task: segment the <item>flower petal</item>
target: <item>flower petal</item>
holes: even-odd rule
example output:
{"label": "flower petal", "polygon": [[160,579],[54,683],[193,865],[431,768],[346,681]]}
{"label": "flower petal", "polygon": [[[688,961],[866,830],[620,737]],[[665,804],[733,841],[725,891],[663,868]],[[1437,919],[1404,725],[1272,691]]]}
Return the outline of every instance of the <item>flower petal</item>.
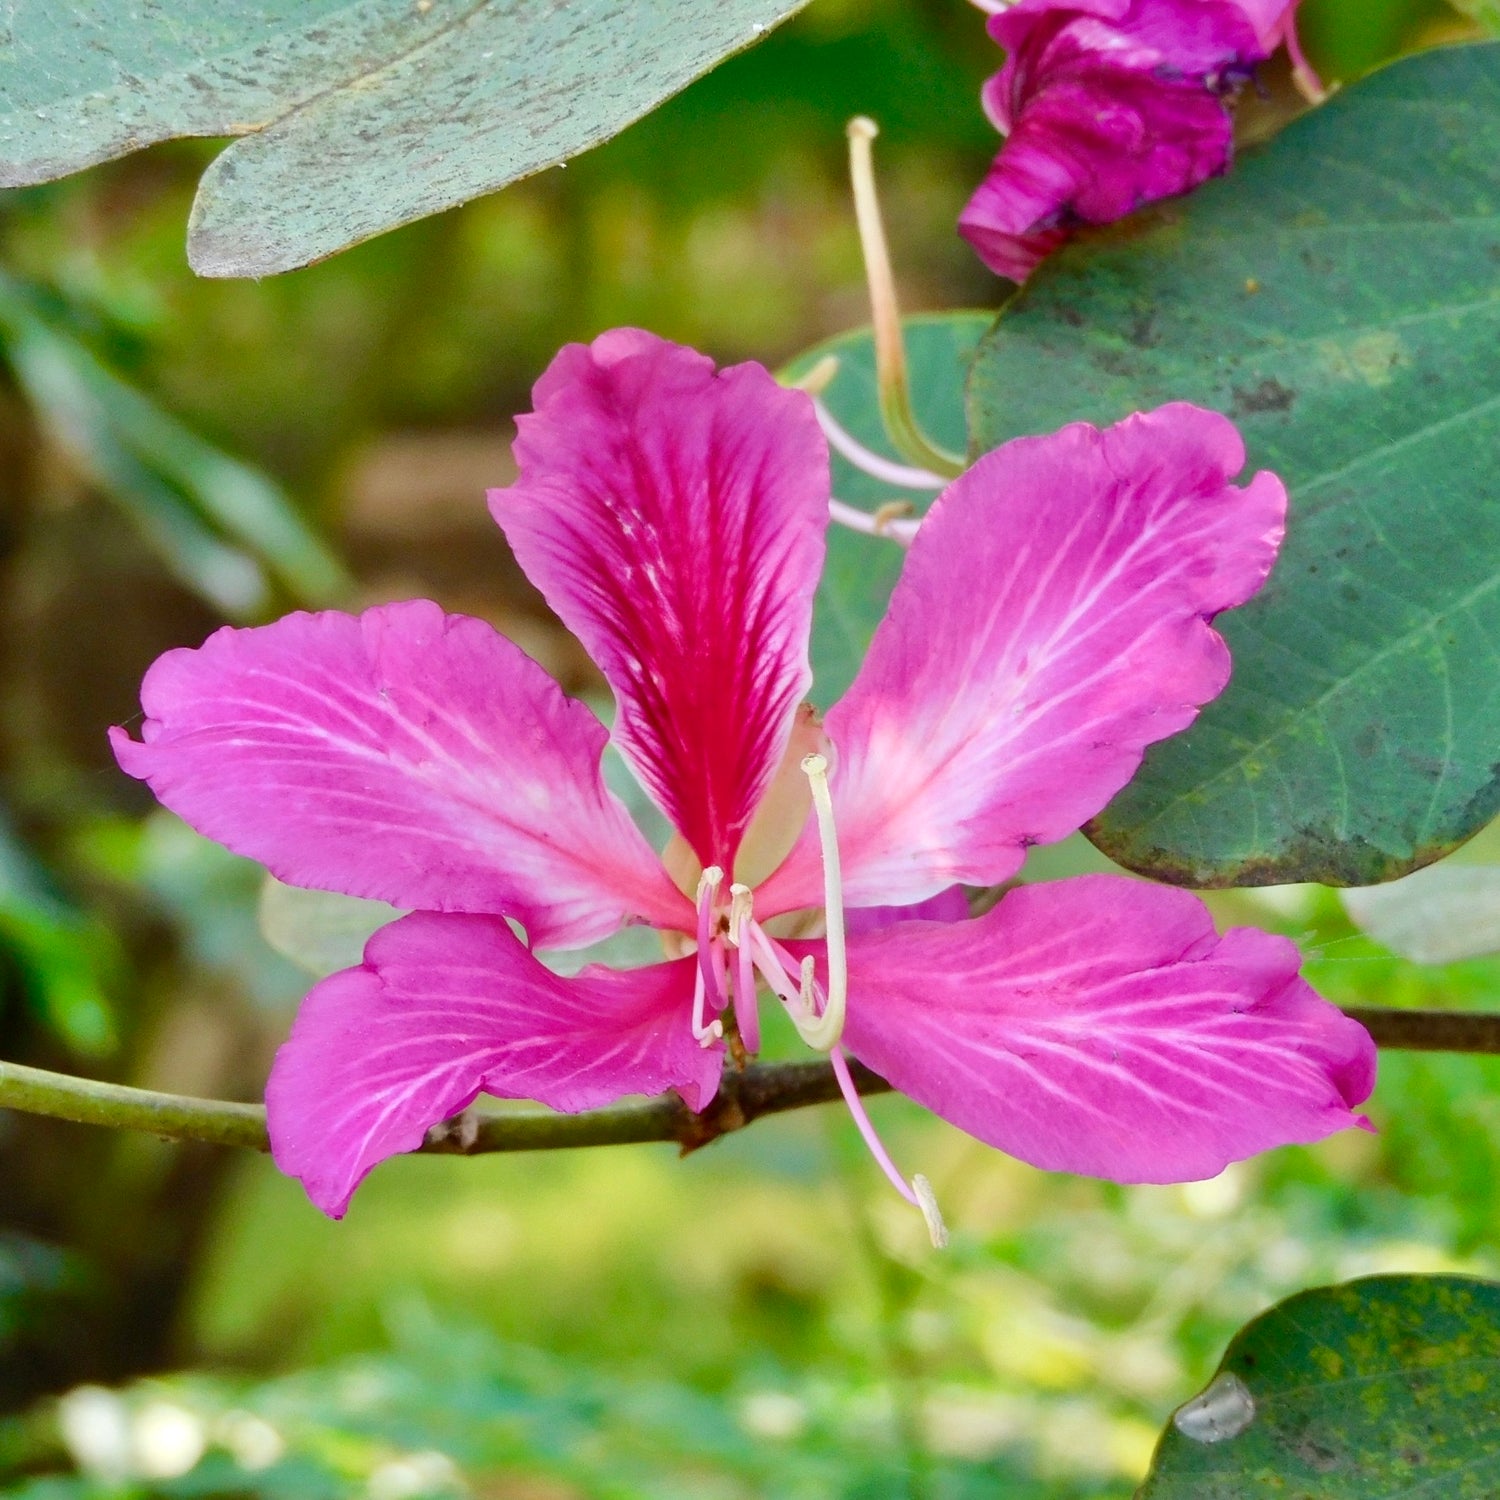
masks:
{"label": "flower petal", "polygon": [[[891,603],[856,681],[824,721],[836,758],[831,782],[848,906],[903,904],[923,899],[955,882],[990,886],[1016,873],[1028,845],[1060,840],[1101,809],[1136,771],[1146,745],[1184,729],[1228,681],[1228,650],[1208,621],[1254,594],[1267,576],[1282,535],[1286,491],[1275,476],[1263,472],[1242,488],[1229,483],[1245,460],[1235,426],[1215,413],[1176,403],[1103,430],[1079,423],[1049,437],[1019,439],[982,458],[942,495],[917,533]],[[814,904],[821,882],[815,833],[810,829],[756,897],[758,913]]]}
{"label": "flower petal", "polygon": [[296,613],[263,628],[218,630],[199,650],[173,650],[155,662],[143,682],[143,743],[116,728],[111,736],[119,764],[200,832],[262,863],[284,882],[385,901],[399,907],[506,914],[523,922],[534,945],[575,945],[604,937],[626,917],[690,928],[693,913],[600,775],[606,730],[585,706],[569,701],[540,667],[481,620],[445,615],[434,603],[412,600],[351,615]]}
{"label": "flower petal", "polygon": [[851,936],[875,932],[902,922],[921,921],[950,923],[966,920],[970,912],[968,896],[963,886],[953,885],[922,902],[899,906],[883,906],[852,908],[844,912],[845,931]]}
{"label": "flower petal", "polygon": [[821,567],[829,490],[827,449],[807,395],[783,389],[757,364],[716,371],[707,358],[637,330],[619,330],[561,351],[535,388],[535,413],[518,418],[518,483],[489,493],[491,508],[524,570],[602,668],[620,704],[613,736],[702,863],[730,869],[741,837],[782,756],[798,704],[809,685],[808,644],[813,593]]}
{"label": "flower petal", "polygon": [[1256,19],[1237,0],[1083,0],[1026,0],[992,17],[988,30],[1007,52],[1006,63],[982,91],[986,111],[1007,138],[991,169],[960,217],[960,230],[995,272],[1019,282],[1080,223],[1104,224],[1121,218],[1142,204],[1181,193],[1227,168],[1232,150],[1232,124],[1225,97],[1267,51],[1255,27],[1266,0],[1255,0]]}
{"label": "flower petal", "polygon": [[699,1047],[690,1033],[695,966],[693,958],[621,972],[594,966],[567,980],[544,968],[499,918],[418,912],[384,928],[369,941],[362,966],[334,974],[311,991],[274,1063],[266,1095],[273,1154],[281,1170],[302,1180],[312,1201],[330,1216],[341,1218],[358,1184],[382,1159],[420,1147],[428,1128],[466,1109],[479,1094],[536,1100],[568,1113],[605,1105],[629,1093],[654,1095],[675,1088],[694,1111],[705,1107],[717,1089],[723,1049]]}
{"label": "flower petal", "polygon": [[908,924],[850,941],[846,1044],[855,1055],[901,1090],[975,1136],[1033,1165],[1130,1182],[1172,1182],[1211,1177],[1231,1162],[1281,1144],[1310,1142],[1366,1121],[1352,1111],[1374,1087],[1375,1049],[1365,1030],[1322,999],[1297,975],[1299,956],[1291,941],[1247,928],[1217,936],[1207,909],[1190,893],[1106,874],[1014,889],[987,916],[961,924]]}

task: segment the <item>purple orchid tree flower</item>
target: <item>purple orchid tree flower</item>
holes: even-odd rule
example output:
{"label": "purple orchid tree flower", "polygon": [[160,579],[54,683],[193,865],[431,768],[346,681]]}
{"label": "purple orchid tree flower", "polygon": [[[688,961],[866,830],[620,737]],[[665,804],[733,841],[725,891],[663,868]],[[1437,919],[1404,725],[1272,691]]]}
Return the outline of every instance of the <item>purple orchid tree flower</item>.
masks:
{"label": "purple orchid tree flower", "polygon": [[[1292,942],[1249,929],[1219,934],[1191,893],[1102,874],[1017,889],[971,920],[960,888],[1009,881],[1031,845],[1063,839],[1129,781],[1147,745],[1184,728],[1228,680],[1228,650],[1208,622],[1261,587],[1282,537],[1285,490],[1268,472],[1236,486],[1245,451],[1228,419],[1187,405],[1013,442],[978,461],[934,502],[858,678],[821,725],[807,705],[811,612],[829,516],[829,458],[810,398],[749,363],[728,369],[641,331],[619,330],[558,354],[517,426],[518,481],[489,500],[519,563],[597,662],[618,700],[613,732],[490,626],[419,601],[218,631],[199,649],[169,651],[146,674],[142,742],[112,731],[119,763],[197,829],[290,881],[415,909],[374,934],[361,963],[316,985],[277,1057],[266,1092],[274,1159],[336,1218],[370,1169],[485,1093],[574,1111],[673,1089],[695,1110],[712,1101],[731,1040],[756,1051],[758,986],[783,1003],[803,1038],[832,1059],[858,1123],[895,1185],[941,1229],[926,1181],[904,1179],[879,1144],[850,1079],[846,1052],[973,1135],[1038,1166],[1135,1182],[1200,1179],[1253,1152],[1355,1126],[1375,1073],[1370,1037],[1303,982]],[[659,928],[669,956],[653,966],[558,976],[532,950],[588,945],[630,922]],[[603,782],[600,758],[611,741],[678,832],[659,857]]]}
{"label": "purple orchid tree flower", "polygon": [[986,113],[1006,139],[988,174],[960,216],[958,229],[995,273],[1020,282],[1077,227],[1114,222],[1146,203],[1185,192],[1229,167],[1234,142],[1230,103],[1255,67],[1286,41],[1300,87],[1312,96],[1321,90],[1297,43],[1294,0],[1022,0],[1007,6],[979,1],[992,13],[987,29],[1008,55],[982,92]]}

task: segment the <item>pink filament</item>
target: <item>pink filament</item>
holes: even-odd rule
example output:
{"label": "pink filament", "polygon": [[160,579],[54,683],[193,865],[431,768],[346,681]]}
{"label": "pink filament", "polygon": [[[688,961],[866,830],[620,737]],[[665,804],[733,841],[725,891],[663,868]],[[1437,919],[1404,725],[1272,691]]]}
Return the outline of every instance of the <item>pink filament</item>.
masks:
{"label": "pink filament", "polygon": [[751,943],[751,923],[747,920],[741,926],[734,975],[734,1012],[737,1030],[746,1049],[752,1053],[758,1052],[760,1045],[755,975]]}
{"label": "pink filament", "polygon": [[697,920],[697,952],[701,996],[695,996],[694,1017],[695,1030],[701,1031],[704,1019],[702,1006],[705,1002],[715,1017],[724,1010],[728,1002],[724,987],[721,945],[710,936],[717,887],[704,882],[699,894]]}
{"label": "pink filament", "polygon": [[1304,83],[1315,99],[1322,96],[1325,92],[1320,77],[1311,65],[1302,49],[1297,29],[1294,6],[1288,13],[1285,25],[1284,37],[1295,78]]}
{"label": "pink filament", "polygon": [[829,1056],[843,1096],[853,1118],[870,1152],[893,1185],[906,1201],[920,1209],[922,1204],[915,1192],[898,1170],[875,1131],[856,1088],[841,1046],[835,1044],[830,1050]]}

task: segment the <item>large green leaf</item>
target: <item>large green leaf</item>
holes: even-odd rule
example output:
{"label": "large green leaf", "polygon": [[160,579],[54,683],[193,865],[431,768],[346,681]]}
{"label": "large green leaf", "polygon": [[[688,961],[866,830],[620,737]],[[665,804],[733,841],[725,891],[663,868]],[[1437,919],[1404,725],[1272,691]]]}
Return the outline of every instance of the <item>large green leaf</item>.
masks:
{"label": "large green leaf", "polygon": [[0,187],[46,181],[161,140],[182,136],[239,136],[204,175],[189,225],[189,259],[201,275],[256,276],[291,269],[556,164],[611,136],[798,9],[805,0],[461,0],[183,0],[169,5],[124,5],[115,0],[18,0],[0,31]]}
{"label": "large green leaf", "polygon": [[1152,749],[1139,776],[1089,830],[1106,853],[1139,870],[1182,883],[1213,886],[1312,879],[1337,884],[1371,884],[1426,864],[1500,812],[1500,102],[1500,45],[1442,50],[1406,60],[1346,91],[1196,195],[1059,255],[1012,304],[979,354],[969,394],[976,447],[1083,418],[1103,423],[1174,398],[1195,401],[1236,417],[1255,465],[1276,468],[1294,495],[1288,541],[1269,587],[1222,623],[1236,663],[1230,688],[1187,733]]}
{"label": "large green leaf", "polygon": [[1500,1490],[1500,1284],[1455,1276],[1392,1275],[1301,1293],[1259,1317],[1234,1338],[1210,1387],[1177,1412],[1158,1445],[1150,1475],[1137,1500],[1418,1500],[1491,1500]]}
{"label": "large green leaf", "polygon": [[[829,529],[827,562],[817,595],[812,648],[816,702],[826,708],[845,691],[863,659],[875,627],[884,614],[906,553],[896,542],[834,525]],[[925,432],[936,443],[961,453],[965,445],[964,388],[975,350],[990,324],[990,315],[975,311],[908,318],[903,325],[914,411]],[[837,373],[821,398],[841,426],[868,448],[895,463],[900,461],[884,432],[878,407],[872,336],[866,328],[834,338],[797,357],[783,373],[783,379],[797,380],[830,355],[838,361]],[[929,504],[935,492],[896,488],[870,476],[836,453],[831,454],[833,495],[870,512],[891,501],[910,501],[919,512]]]}

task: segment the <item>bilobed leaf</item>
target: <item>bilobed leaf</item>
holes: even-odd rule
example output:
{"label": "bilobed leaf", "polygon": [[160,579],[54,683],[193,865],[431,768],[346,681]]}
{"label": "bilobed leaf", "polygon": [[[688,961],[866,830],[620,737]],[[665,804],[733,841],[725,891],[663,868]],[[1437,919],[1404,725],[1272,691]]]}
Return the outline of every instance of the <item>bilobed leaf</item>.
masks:
{"label": "bilobed leaf", "polygon": [[1293,507],[1283,555],[1264,593],[1220,622],[1235,659],[1231,685],[1187,733],[1152,747],[1140,774],[1088,830],[1105,853],[1139,871],[1192,886],[1314,881],[1361,886],[1392,878],[1436,859],[1500,812],[1500,158],[1500,45],[1437,50],[1399,63],[1343,92],[1198,193],[1062,253],[1013,302],[977,357],[969,398],[973,441],[979,449],[1080,418],[1105,423],[1169,400],[1188,399],[1236,417],[1249,445],[1250,466],[1276,469],[1290,486]]}
{"label": "bilobed leaf", "polygon": [[1500,1284],[1457,1276],[1391,1275],[1301,1293],[1257,1318],[1235,1337],[1214,1380],[1197,1399],[1180,1409],[1165,1431],[1137,1500],[1448,1500],[1492,1500],[1500,1473]]}
{"label": "bilobed leaf", "polygon": [[185,136],[239,136],[205,173],[190,219],[189,258],[201,275],[256,276],[292,269],[565,160],[609,137],[798,9],[805,0],[272,0],[177,0],[171,4],[122,5],[116,0],[19,0],[0,33],[0,187],[50,180],[163,139]]}
{"label": "bilobed leaf", "polygon": [[[827,561],[816,599],[813,635],[814,700],[825,709],[844,693],[863,659],[876,625],[885,613],[906,553],[896,542],[834,525],[829,528]],[[977,311],[906,318],[903,327],[914,411],[926,434],[937,444],[962,453],[965,445],[964,386],[974,354],[992,318]],[[834,338],[795,358],[781,376],[790,381],[801,377],[829,355],[838,360],[838,371],[820,397],[841,426],[868,448],[892,462],[901,462],[884,432],[877,401],[873,344],[869,329],[860,329]],[[896,488],[870,476],[836,453],[831,454],[833,495],[868,512],[893,501],[909,501],[920,514],[938,492]]]}

